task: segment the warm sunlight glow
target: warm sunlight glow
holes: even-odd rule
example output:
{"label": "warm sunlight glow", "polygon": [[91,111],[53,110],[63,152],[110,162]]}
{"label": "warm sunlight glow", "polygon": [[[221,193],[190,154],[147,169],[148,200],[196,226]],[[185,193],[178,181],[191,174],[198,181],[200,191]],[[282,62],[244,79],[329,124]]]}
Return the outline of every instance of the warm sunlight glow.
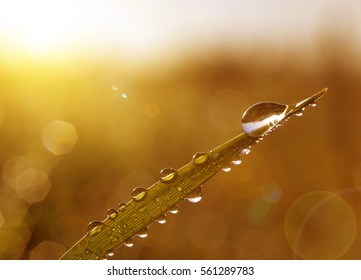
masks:
{"label": "warm sunlight glow", "polygon": [[147,52],[159,44],[160,39],[165,37],[164,30],[168,27],[161,26],[158,18],[152,11],[135,3],[127,2],[110,1],[105,3],[79,0],[71,1],[53,1],[39,0],[29,1],[16,0],[7,1],[0,11],[0,38],[4,46],[14,50],[22,51],[38,56],[45,56],[70,52],[101,51],[115,50],[122,53],[126,52],[131,55],[135,53]]}
{"label": "warm sunlight glow", "polygon": [[1,21],[3,28],[2,35],[6,37],[9,44],[35,54],[46,54],[59,51],[70,44],[75,38],[80,26],[77,21],[82,22],[82,18],[75,18],[74,11],[80,8],[73,5],[70,6],[64,3],[58,2],[53,2],[41,0],[35,1],[8,1],[5,9],[1,13]]}
{"label": "warm sunlight glow", "polygon": [[[131,59],[138,59],[144,62],[143,58],[153,57],[160,54],[163,56],[166,51],[180,50],[184,53],[186,49],[210,47],[224,40],[252,48],[254,40],[260,37],[268,42],[288,42],[293,39],[295,44],[312,40],[320,28],[327,23],[328,16],[332,15],[332,11],[343,11],[346,7],[334,3],[330,6],[323,1],[318,2],[314,5],[312,10],[308,9],[308,3],[298,7],[291,3],[278,0],[273,1],[272,5],[262,0],[250,1],[242,1],[230,0],[209,2],[204,0],[198,1],[163,1],[159,0],[149,1],[140,0],[136,1],[112,0],[105,1],[93,0],[56,0],[52,1],[40,0],[4,0],[1,5],[0,14],[0,34],[1,48],[11,49],[12,54],[20,51],[38,57],[47,57],[57,55],[85,53],[107,54],[112,53],[124,55]],[[351,11],[345,11],[339,14],[343,17],[352,17]],[[287,10],[288,17],[284,17],[284,10]],[[333,16],[332,21],[337,20]],[[306,1],[311,4],[311,0]],[[276,8],[280,6],[284,9]]]}

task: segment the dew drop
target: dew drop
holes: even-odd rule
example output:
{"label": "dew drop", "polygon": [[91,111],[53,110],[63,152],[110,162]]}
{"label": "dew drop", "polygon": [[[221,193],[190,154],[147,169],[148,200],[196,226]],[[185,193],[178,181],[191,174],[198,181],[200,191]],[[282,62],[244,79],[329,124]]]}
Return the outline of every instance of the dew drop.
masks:
{"label": "dew drop", "polygon": [[165,224],[166,222],[166,215],[164,214],[162,215],[157,218],[157,222],[160,224]]}
{"label": "dew drop", "polygon": [[93,221],[89,223],[87,227],[86,234],[89,237],[97,234],[100,233],[104,226],[104,224],[100,221]]}
{"label": "dew drop", "polygon": [[124,92],[120,94],[120,97],[123,99],[128,99],[128,95]]}
{"label": "dew drop", "polygon": [[119,203],[118,206],[118,210],[119,212],[123,212],[126,206],[126,203]]}
{"label": "dew drop", "polygon": [[117,91],[118,90],[118,86],[116,85],[112,85],[112,89],[113,91]]}
{"label": "dew drop", "polygon": [[204,152],[199,152],[194,155],[192,159],[192,163],[196,165],[199,165],[203,163],[207,160],[208,156],[208,154]]}
{"label": "dew drop", "polygon": [[177,173],[177,171],[175,169],[171,168],[165,168],[160,171],[160,177],[161,181],[165,182],[169,182],[173,180],[175,177]]}
{"label": "dew drop", "polygon": [[232,164],[236,165],[240,165],[242,163],[242,159],[240,155],[235,157],[234,157],[231,162]]}
{"label": "dew drop", "polygon": [[287,105],[278,103],[270,102],[261,102],[255,104],[247,109],[243,114],[241,124],[242,128],[246,134],[252,137],[258,137],[264,134],[269,131],[273,128],[285,117],[285,113],[288,107]]}
{"label": "dew drop", "polygon": [[140,238],[146,238],[148,235],[148,229],[146,228],[144,228],[140,230],[137,234]]}
{"label": "dew drop", "polygon": [[249,148],[245,148],[241,150],[241,154],[246,155],[248,155],[250,153],[250,149]]}
{"label": "dew drop", "polygon": [[114,252],[112,250],[108,250],[106,254],[107,257],[111,257],[114,256]]}
{"label": "dew drop", "polygon": [[203,193],[202,189],[203,188],[199,187],[197,188],[187,196],[187,199],[189,202],[196,203],[200,201],[201,201]]}
{"label": "dew drop", "polygon": [[303,115],[303,112],[299,112],[297,113],[293,114],[298,117]]}
{"label": "dew drop", "polygon": [[231,171],[231,166],[228,165],[224,167],[221,169],[225,172],[227,172]]}
{"label": "dew drop", "polygon": [[179,210],[177,205],[174,206],[169,209],[169,212],[172,214],[177,214]]}
{"label": "dew drop", "polygon": [[134,245],[133,239],[129,239],[125,241],[124,244],[126,247],[133,247]]}
{"label": "dew drop", "polygon": [[138,188],[134,188],[131,194],[132,199],[137,202],[143,200],[145,197],[147,193],[147,189],[140,187],[136,187]]}
{"label": "dew drop", "polygon": [[311,103],[310,106],[312,107],[316,107],[318,105],[315,103]]}
{"label": "dew drop", "polygon": [[112,208],[111,208],[107,210],[107,214],[108,218],[112,220],[116,218],[118,214],[118,211],[116,209]]}

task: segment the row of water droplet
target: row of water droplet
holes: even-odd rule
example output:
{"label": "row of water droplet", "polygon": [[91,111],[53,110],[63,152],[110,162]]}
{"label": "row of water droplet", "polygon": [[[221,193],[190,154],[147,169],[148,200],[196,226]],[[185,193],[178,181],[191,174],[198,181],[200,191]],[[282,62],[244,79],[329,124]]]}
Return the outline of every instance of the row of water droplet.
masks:
{"label": "row of water droplet", "polygon": [[[289,106],[284,104],[269,102],[262,102],[254,105],[247,109],[243,115],[241,124],[242,128],[247,135],[255,138],[254,144],[264,139],[262,138],[289,119],[285,116]],[[230,163],[222,167],[223,172],[229,172],[231,169],[231,164],[238,165],[242,163],[242,155],[246,155],[250,153],[250,146],[242,149],[240,154],[233,158]],[[194,155],[191,162],[195,165],[201,165],[206,162],[209,156],[217,157],[219,153],[215,152],[211,153],[199,152]],[[177,170],[170,168],[164,168],[160,173],[160,180],[165,183],[172,182],[177,176]],[[99,221],[92,221],[87,228],[87,236],[92,236],[98,234],[104,227],[104,223]],[[131,193],[132,200],[136,202],[142,201],[147,196],[147,188],[137,187]],[[187,196],[186,199],[193,203],[199,202],[203,197],[202,186],[200,186]],[[121,212],[125,209],[126,205],[125,203],[120,203],[117,209],[112,208],[107,210],[107,216],[110,220],[114,220],[117,216],[119,212]],[[148,234],[148,228],[144,228],[135,234],[141,238],[146,238]],[[166,223],[166,215],[162,214],[155,220],[159,223],[162,224]],[[124,242],[125,247],[132,247],[134,244],[132,237]],[[168,210],[172,215],[178,213],[178,206],[176,205]],[[300,111],[294,114],[296,116],[302,116],[304,108],[303,107]],[[106,254],[107,258],[113,256],[114,252],[110,250]],[[315,107],[317,103],[311,103],[310,106]],[[177,187],[178,192],[182,190],[182,187]]]}
{"label": "row of water droplet", "polygon": [[[100,221],[93,221],[88,224],[86,234],[87,237],[93,236],[101,232],[104,227],[104,223]],[[170,182],[177,177],[177,170],[170,168],[166,168],[160,171],[160,180],[165,183]],[[147,189],[142,187],[138,187],[133,189],[131,193],[132,200],[136,202],[140,202],[146,197],[147,193]],[[196,203],[201,201],[203,195],[202,186],[198,186],[195,190],[188,194],[186,198],[189,202]],[[126,203],[119,203],[117,209],[113,208],[108,209],[106,214],[107,214],[108,219],[113,220],[117,217],[119,212],[123,212],[126,207]],[[199,152],[194,155],[191,162],[195,165],[200,165],[205,163],[208,158],[209,154],[204,152]],[[147,237],[149,229],[145,228],[136,233],[136,235],[142,238]],[[241,164],[242,159],[240,154],[231,161],[232,164],[237,165]],[[162,214],[155,220],[160,224],[166,223],[166,215]],[[174,214],[178,214],[178,207],[179,206],[175,205],[168,210],[169,213]],[[134,244],[133,239],[129,239],[124,242],[124,246],[128,247],[132,247]],[[250,148],[246,148],[241,151],[241,154],[246,155],[250,152]],[[231,166],[227,166],[222,168],[223,171],[228,172],[231,170]],[[109,251],[106,256],[110,257],[114,255],[113,251]],[[180,191],[182,188],[176,188]]]}
{"label": "row of water droplet", "polygon": [[[263,139],[263,137],[287,120],[284,116],[288,106],[284,104],[266,102],[262,102],[254,105],[247,109],[242,118],[242,127],[246,134],[256,139],[254,143],[257,143]],[[250,152],[250,146],[242,149],[240,154],[233,158],[230,163],[222,167],[223,172],[229,172],[231,169],[231,164],[238,165],[242,163],[242,155],[248,155]],[[164,168],[160,173],[160,180],[164,183],[172,182],[177,176],[177,170],[170,168]],[[87,228],[87,236],[92,236],[98,234],[104,227],[104,223],[99,221],[92,221]],[[138,202],[142,201],[147,196],[147,189],[142,187],[133,188],[131,195],[133,201]],[[203,195],[202,186],[200,186],[187,196],[186,199],[191,202],[194,203],[201,201]],[[210,154],[205,152],[199,152],[194,155],[191,162],[195,165],[201,165],[206,162]],[[107,216],[110,220],[114,220],[117,216],[119,212],[121,212],[125,209],[126,205],[125,203],[120,203],[117,209],[112,208],[107,210]],[[147,237],[149,229],[145,228],[136,233],[136,235],[142,238]],[[155,220],[159,223],[162,224],[166,223],[166,215],[162,214]],[[133,239],[129,239],[124,242],[125,247],[133,247]],[[168,210],[170,213],[175,214],[179,211],[177,205]],[[301,111],[295,114],[297,116],[301,116],[304,109],[303,107]],[[109,251],[107,254],[108,257],[113,256],[113,251]],[[217,158],[218,154],[219,153],[215,152],[210,155]],[[309,105],[313,107],[317,104],[313,103]],[[177,187],[177,190],[182,190],[182,187]]]}

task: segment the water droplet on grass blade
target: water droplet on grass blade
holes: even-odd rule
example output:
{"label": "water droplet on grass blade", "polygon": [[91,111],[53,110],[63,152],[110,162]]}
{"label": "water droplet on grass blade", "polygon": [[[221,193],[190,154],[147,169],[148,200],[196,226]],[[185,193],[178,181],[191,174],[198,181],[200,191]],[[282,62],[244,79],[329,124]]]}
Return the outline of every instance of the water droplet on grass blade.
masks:
{"label": "water droplet on grass blade", "polygon": [[89,223],[87,227],[86,235],[89,237],[97,234],[100,233],[104,226],[104,224],[100,221],[93,221]]}
{"label": "water droplet on grass blade", "polygon": [[186,198],[189,202],[196,203],[200,201],[201,201],[203,193],[202,188],[203,187],[199,187],[197,188],[186,197],[188,198]]}
{"label": "water droplet on grass blade", "polygon": [[299,113],[295,113],[294,115],[299,117],[300,116],[304,115],[303,114],[303,112],[297,112]]}
{"label": "water droplet on grass blade", "polygon": [[242,163],[242,159],[240,155],[235,157],[234,157],[231,162],[232,164],[236,165],[240,165]]}
{"label": "water droplet on grass blade", "polygon": [[140,230],[137,234],[140,238],[146,238],[148,235],[148,229],[146,228],[144,228]]}
{"label": "water droplet on grass blade", "polygon": [[171,168],[165,168],[160,171],[160,177],[161,181],[165,182],[169,182],[173,180],[175,177],[177,173],[177,171],[175,169]]}
{"label": "water droplet on grass blade", "polygon": [[133,247],[134,245],[133,239],[129,239],[125,241],[124,244],[126,247]]}
{"label": "water droplet on grass blade", "polygon": [[196,165],[199,165],[203,163],[207,160],[208,156],[208,154],[204,152],[199,152],[194,155],[192,159],[192,163]]}
{"label": "water droplet on grass blade", "polygon": [[241,150],[241,154],[246,155],[250,153],[250,149],[249,148],[245,148]]}
{"label": "water droplet on grass blade", "polygon": [[118,211],[116,209],[112,208],[111,208],[107,210],[107,214],[108,218],[112,220],[116,218],[118,214]]}
{"label": "water droplet on grass blade", "polygon": [[169,212],[172,214],[177,214],[179,210],[177,205],[174,206],[169,209]]}
{"label": "water droplet on grass blade", "polygon": [[165,224],[166,222],[166,215],[164,214],[162,215],[157,218],[157,222],[160,224]]}
{"label": "water droplet on grass blade", "polygon": [[126,203],[120,203],[119,202],[118,207],[119,212],[125,211],[124,210],[126,206]]}
{"label": "water droplet on grass blade", "polygon": [[227,172],[231,171],[231,166],[228,165],[224,167],[221,169],[225,172]]}
{"label": "water droplet on grass blade", "polygon": [[138,202],[144,199],[147,193],[147,189],[140,187],[136,187],[138,188],[134,188],[131,194],[131,196],[133,200],[134,201]]}
{"label": "water droplet on grass blade", "polygon": [[248,108],[243,115],[241,124],[242,128],[246,134],[252,137],[257,137],[261,136],[273,128],[285,117],[285,113],[288,107],[287,105],[279,103],[269,102],[260,102]]}
{"label": "water droplet on grass blade", "polygon": [[111,257],[114,256],[114,252],[112,250],[108,250],[106,254],[107,257]]}

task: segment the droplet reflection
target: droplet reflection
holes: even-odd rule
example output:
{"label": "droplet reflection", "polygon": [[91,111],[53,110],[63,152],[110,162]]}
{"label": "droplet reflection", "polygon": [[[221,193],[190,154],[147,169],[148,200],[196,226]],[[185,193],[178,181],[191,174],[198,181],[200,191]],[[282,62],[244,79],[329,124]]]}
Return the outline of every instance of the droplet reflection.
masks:
{"label": "droplet reflection", "polygon": [[246,134],[252,137],[257,137],[261,136],[276,126],[284,117],[288,106],[284,104],[277,103],[271,102],[261,102],[254,105],[247,109],[243,115],[241,124],[242,128]]}
{"label": "droplet reflection", "polygon": [[144,199],[147,193],[147,189],[140,187],[136,187],[138,188],[134,188],[131,194],[131,196],[133,200],[134,201],[138,202]]}
{"label": "droplet reflection", "polygon": [[187,199],[189,202],[196,203],[200,201],[201,201],[203,194],[202,187],[199,187],[197,188],[191,193],[187,196]]}

